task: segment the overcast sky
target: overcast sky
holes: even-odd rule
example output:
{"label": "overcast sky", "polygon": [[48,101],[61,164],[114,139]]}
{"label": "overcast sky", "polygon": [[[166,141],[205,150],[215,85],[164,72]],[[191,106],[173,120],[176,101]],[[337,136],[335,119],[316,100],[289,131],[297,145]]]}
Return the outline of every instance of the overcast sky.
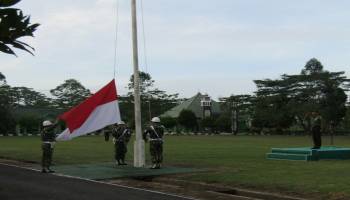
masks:
{"label": "overcast sky", "polygon": [[[156,87],[171,93],[180,93],[180,97],[190,97],[199,91],[207,93],[215,98],[232,94],[252,93],[255,89],[253,79],[278,78],[282,73],[292,74],[299,73],[309,59],[315,57],[322,62],[326,70],[335,71],[345,71],[350,77],[350,1],[346,0],[325,1],[321,0],[210,0],[144,0],[143,5],[148,67],[145,67],[144,41],[141,24],[139,27],[140,69],[149,72],[156,82]],[[18,58],[10,55],[0,54],[0,70],[7,78],[9,84],[13,86],[26,86],[45,93],[70,78],[75,78],[94,92],[113,78],[114,48],[116,16],[116,0],[62,0],[58,1],[38,0],[23,0],[14,7],[21,8],[25,14],[30,14],[32,21],[42,24],[35,33],[36,38],[24,40],[36,48],[35,57],[17,50]],[[119,94],[125,94],[128,80],[132,72],[130,0],[119,0],[119,20],[117,58],[117,85]]]}

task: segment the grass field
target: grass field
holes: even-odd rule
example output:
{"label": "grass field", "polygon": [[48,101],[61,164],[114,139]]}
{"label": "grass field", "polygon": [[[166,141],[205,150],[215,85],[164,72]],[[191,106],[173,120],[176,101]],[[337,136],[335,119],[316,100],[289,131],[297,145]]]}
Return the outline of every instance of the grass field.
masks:
{"label": "grass field", "polygon": [[[282,136],[172,136],[167,136],[165,143],[165,165],[186,166],[209,169],[204,173],[199,173],[188,176],[183,176],[184,179],[214,183],[273,191],[303,194],[307,196],[316,196],[320,199],[350,199],[350,160],[344,161],[323,161],[313,162],[269,160],[265,159],[265,154],[270,151],[270,147],[303,147],[311,145],[311,139],[307,137]],[[78,138],[72,141],[57,143],[55,149],[54,158],[55,164],[74,164],[104,162],[109,162],[113,160],[113,147],[111,142],[105,143],[103,137],[96,136]],[[40,141],[38,137],[0,137],[0,157],[39,162],[41,157]],[[350,137],[337,137],[335,140],[336,146],[350,147]],[[132,158],[132,143],[130,143],[127,159],[131,162]],[[328,138],[324,138],[324,144],[329,143]]]}

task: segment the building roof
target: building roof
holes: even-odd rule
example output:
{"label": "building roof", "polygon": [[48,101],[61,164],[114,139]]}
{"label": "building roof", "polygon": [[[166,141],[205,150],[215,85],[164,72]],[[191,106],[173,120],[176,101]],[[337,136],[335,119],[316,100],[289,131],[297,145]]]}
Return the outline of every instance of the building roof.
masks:
{"label": "building roof", "polygon": [[[208,95],[204,95],[200,93],[197,93],[196,95],[185,101],[179,105],[167,111],[163,114],[162,113],[161,117],[168,117],[177,118],[182,110],[191,110],[195,114],[197,118],[203,118],[203,109],[201,106],[201,99]],[[217,102],[213,100],[211,100],[212,102],[211,109],[213,114],[216,114],[221,113],[220,104]]]}

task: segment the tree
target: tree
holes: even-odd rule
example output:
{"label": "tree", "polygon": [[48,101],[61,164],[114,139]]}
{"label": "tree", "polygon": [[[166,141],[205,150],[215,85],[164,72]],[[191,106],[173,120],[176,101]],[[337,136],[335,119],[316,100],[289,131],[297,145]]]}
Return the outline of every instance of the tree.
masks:
{"label": "tree", "polygon": [[[149,89],[153,87],[155,81],[153,80],[150,74],[145,72],[139,71],[139,76],[140,82],[139,80],[140,94],[142,96],[144,96]],[[128,89],[132,91],[133,91],[134,87],[134,75],[131,75],[129,84],[128,85]]]}
{"label": "tree", "polygon": [[161,117],[162,126],[163,124],[166,128],[167,129],[173,129],[177,124],[176,118],[168,117]]}
{"label": "tree", "polygon": [[283,74],[280,79],[272,80],[271,79],[259,80],[254,81],[258,87],[255,113],[253,123],[256,126],[274,128],[287,128],[296,123],[303,127],[306,132],[311,132],[310,113],[315,112],[321,113],[325,120],[325,124],[329,124],[338,125],[344,116],[346,96],[344,90],[348,89],[348,84],[350,80],[345,77],[343,72],[329,72],[324,70],[322,64],[317,59],[313,58],[306,63],[300,74],[294,75]]}
{"label": "tree", "polygon": [[224,97],[220,98],[221,107],[223,111],[231,117],[230,123],[231,125],[231,132],[235,134],[237,134],[239,130],[238,125],[240,120],[241,121],[250,121],[252,114],[253,105],[254,97],[250,95],[232,95],[228,97]]}
{"label": "tree", "polygon": [[12,8],[7,8],[16,4],[21,0],[0,0],[0,51],[9,54],[16,55],[14,51],[11,48],[11,47],[23,50],[33,55],[34,48],[23,42],[17,39],[24,37],[29,36],[33,37],[33,34],[39,25],[40,24],[31,24],[29,16],[25,16],[20,9]]}
{"label": "tree", "polygon": [[232,131],[231,129],[232,121],[231,116],[232,118],[231,113],[227,112],[222,113],[217,119],[216,118],[215,124],[217,128],[217,130],[223,132],[227,132],[227,133]]}
{"label": "tree", "polygon": [[5,84],[6,82],[6,78],[0,71],[0,79],[1,85]]}
{"label": "tree", "polygon": [[178,118],[178,123],[187,129],[193,131],[197,126],[198,128],[197,119],[194,113],[190,110],[187,110],[185,109],[181,111]]}
{"label": "tree", "polygon": [[[152,78],[150,74],[141,71],[139,72],[140,82],[140,87],[141,109],[142,121],[149,121],[152,117],[160,115],[171,108],[177,105],[179,101],[178,98],[178,94],[168,94],[164,91],[154,87],[155,82]],[[120,104],[121,106],[121,111],[125,113],[130,119],[134,115],[133,110],[133,102],[134,98],[133,95],[134,77],[135,76],[131,75],[129,85],[128,83],[128,88],[131,92],[128,92],[127,96],[119,98],[122,100]]]}
{"label": "tree", "polygon": [[20,106],[39,107],[43,108],[46,107],[50,107],[51,105],[51,99],[47,97],[43,94],[35,91],[31,88],[23,87],[11,87],[9,92],[9,96],[11,100],[11,104],[14,106]]}
{"label": "tree", "polygon": [[9,100],[9,95],[10,85],[9,87],[6,83],[5,75],[1,74],[0,81],[2,81],[2,83],[0,85],[0,132],[2,133],[6,133],[14,127],[14,120],[10,108],[11,110],[10,98]]}
{"label": "tree", "polygon": [[216,131],[216,118],[214,117],[205,117],[207,118],[203,118],[200,122],[201,127],[204,128],[204,129],[209,131],[209,133],[215,133]]}
{"label": "tree", "polygon": [[57,98],[53,100],[55,101],[56,107],[64,109],[67,109],[77,105],[83,101],[88,97],[92,94],[91,93],[90,90],[85,88],[81,83],[74,79],[68,79],[62,84],[58,86],[54,89],[50,90],[51,94]]}

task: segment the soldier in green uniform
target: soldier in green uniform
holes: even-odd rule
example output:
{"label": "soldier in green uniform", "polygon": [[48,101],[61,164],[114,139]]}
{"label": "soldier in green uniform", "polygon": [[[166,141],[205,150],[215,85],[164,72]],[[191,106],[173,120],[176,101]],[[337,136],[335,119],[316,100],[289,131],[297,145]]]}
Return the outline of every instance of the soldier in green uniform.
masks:
{"label": "soldier in green uniform", "polygon": [[104,137],[105,141],[108,142],[111,134],[112,134],[113,130],[115,127],[114,125],[111,125],[103,129]]}
{"label": "soldier in green uniform", "polygon": [[319,113],[313,112],[312,115],[311,124],[313,141],[314,145],[312,149],[320,149],[322,143],[321,136],[321,121],[322,119]]}
{"label": "soldier in green uniform", "polygon": [[153,117],[155,118],[152,118],[150,126],[146,128],[146,129],[143,134],[143,138],[146,142],[150,140],[150,151],[152,159],[152,165],[151,169],[157,169],[161,168],[161,164],[163,160],[163,139],[164,131],[165,127],[160,124],[160,119],[157,117]]}
{"label": "soldier in green uniform", "polygon": [[127,165],[125,162],[125,156],[127,152],[127,145],[130,139],[131,135],[131,131],[129,127],[128,128],[124,121],[120,121],[117,126],[114,127],[112,133],[114,146],[115,148],[115,156],[116,164],[119,165]]}
{"label": "soldier in green uniform", "polygon": [[41,130],[42,150],[43,151],[42,158],[42,173],[53,173],[54,171],[50,169],[51,163],[52,163],[52,159],[54,147],[56,135],[55,133],[55,129],[57,125],[57,123],[53,124],[51,121],[47,120],[43,122],[43,129]]}

